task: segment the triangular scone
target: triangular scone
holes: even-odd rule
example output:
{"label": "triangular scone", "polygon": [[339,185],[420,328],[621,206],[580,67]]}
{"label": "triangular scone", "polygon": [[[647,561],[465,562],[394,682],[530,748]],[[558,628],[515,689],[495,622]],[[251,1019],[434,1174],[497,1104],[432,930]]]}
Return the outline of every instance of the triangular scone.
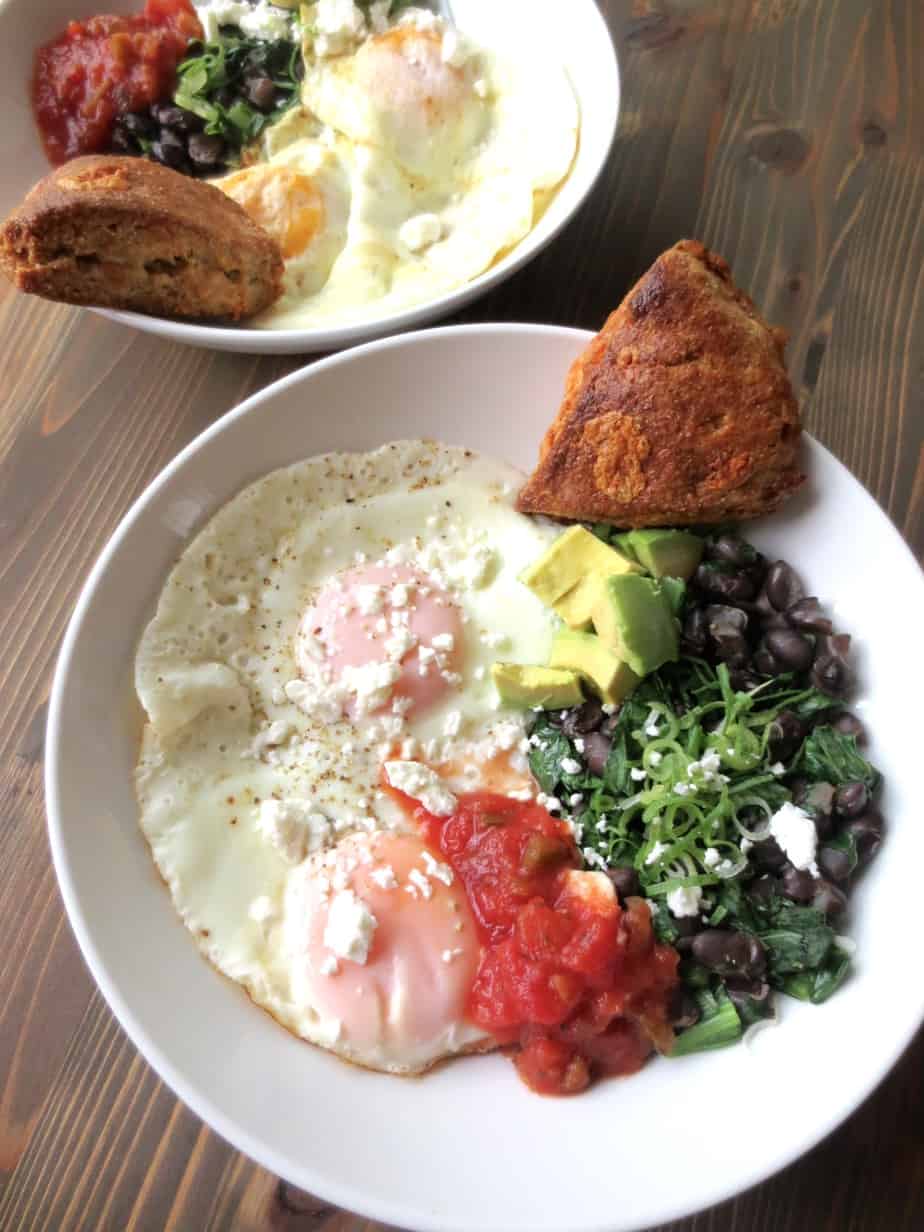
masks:
{"label": "triangular scone", "polygon": [[624,526],[703,524],[755,517],[772,510],[805,479],[798,464],[800,429],[798,409],[783,362],[785,332],[766,325],[749,297],[735,287],[727,264],[697,241],[681,241],[658,258],[571,367],[560,412],[543,439],[538,466],[518,496],[517,507],[523,512]]}

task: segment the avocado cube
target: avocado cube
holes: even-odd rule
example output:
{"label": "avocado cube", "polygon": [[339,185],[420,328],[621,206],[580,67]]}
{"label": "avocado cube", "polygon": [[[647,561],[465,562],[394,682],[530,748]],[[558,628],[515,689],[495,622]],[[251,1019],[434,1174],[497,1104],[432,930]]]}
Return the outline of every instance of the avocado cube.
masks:
{"label": "avocado cube", "polygon": [[678,638],[677,625],[668,600],[656,580],[632,573],[609,577],[606,581],[594,609],[593,620],[596,631],[605,645],[628,664],[637,675],[644,676],[668,661],[676,660],[678,656]]}
{"label": "avocado cube", "polygon": [[491,673],[501,701],[510,706],[520,708],[540,706],[544,709],[561,709],[581,704],[584,700],[578,675],[575,671],[555,667],[535,666],[499,662],[492,665]]}
{"label": "avocado cube", "polygon": [[569,668],[578,673],[586,680],[591,690],[599,696],[603,702],[614,705],[620,703],[638,685],[639,677],[593,633],[570,630],[561,630],[554,639],[550,656],[551,663],[556,667]]}
{"label": "avocado cube", "polygon": [[613,542],[617,549],[631,561],[637,562],[637,557],[631,541],[632,531],[617,533],[613,538]]}
{"label": "avocado cube", "polygon": [[576,585],[554,602],[553,607],[555,611],[570,628],[583,631],[591,631],[593,609],[600,592],[604,575],[593,573],[585,576]]}
{"label": "avocado cube", "polygon": [[605,576],[639,568],[621,554],[604,543],[581,525],[573,525],[555,540],[541,557],[520,574],[520,579],[546,606],[552,606],[588,574],[599,573]]}
{"label": "avocado cube", "polygon": [[647,571],[657,578],[668,576],[687,580],[692,576],[700,562],[703,552],[703,540],[690,532],[661,528],[629,531],[628,537],[634,556]]}

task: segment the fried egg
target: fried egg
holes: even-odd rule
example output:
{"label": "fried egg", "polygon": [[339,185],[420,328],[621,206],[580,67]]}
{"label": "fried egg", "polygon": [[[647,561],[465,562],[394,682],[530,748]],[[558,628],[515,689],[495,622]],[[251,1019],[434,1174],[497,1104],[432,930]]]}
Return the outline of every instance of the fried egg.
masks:
{"label": "fried egg", "polygon": [[[407,9],[394,25],[382,28],[351,5],[352,18],[333,40],[323,2],[307,8],[301,107],[286,114],[264,137],[264,162],[216,181],[280,242],[287,265],[282,297],[251,324],[261,328],[294,328],[379,315],[446,293],[476,277],[528,235],[573,162],[579,125],[577,102],[565,72],[534,48],[508,55],[484,52],[426,10]],[[324,200],[323,222],[306,180]],[[314,239],[304,257],[297,238],[307,233]],[[288,184],[295,203],[289,209],[284,203]],[[328,198],[336,185],[336,207]]]}
{"label": "fried egg", "polygon": [[522,715],[500,708],[488,670],[499,654],[525,662],[545,662],[553,632],[550,616],[516,576],[554,537],[555,529],[513,510],[520,472],[467,451],[427,442],[397,442],[369,454],[331,454],[277,471],[247,488],[216,513],[185,550],[168,578],[137,652],[135,681],[147,717],[136,774],[141,826],[178,912],[207,959],[294,1033],[362,1065],[394,1072],[419,1072],[444,1056],[493,1044],[465,1018],[466,999],[480,955],[466,895],[437,853],[429,850],[387,789],[392,784],[446,815],[459,791],[483,789],[530,793]]}

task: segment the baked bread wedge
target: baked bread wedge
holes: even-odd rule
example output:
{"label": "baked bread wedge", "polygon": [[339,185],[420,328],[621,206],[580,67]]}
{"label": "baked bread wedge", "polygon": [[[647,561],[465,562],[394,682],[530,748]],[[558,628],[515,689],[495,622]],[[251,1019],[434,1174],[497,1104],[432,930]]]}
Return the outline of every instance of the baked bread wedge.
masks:
{"label": "baked bread wedge", "polygon": [[621,303],[570,369],[560,410],[541,443],[539,464],[518,496],[517,506],[522,512],[629,527],[710,524],[756,517],[771,511],[805,480],[799,466],[800,422],[798,408],[784,364],[785,333],[767,325],[748,296],[734,285],[727,263],[696,241],[682,241],[661,255]]}
{"label": "baked bread wedge", "polygon": [[273,303],[282,289],[283,259],[277,243],[221,190],[145,159],[104,155],[81,157],[64,164],[36,185],[0,229],[0,267],[19,289],[45,298],[80,305],[102,306],[170,317],[237,320],[255,314]]}

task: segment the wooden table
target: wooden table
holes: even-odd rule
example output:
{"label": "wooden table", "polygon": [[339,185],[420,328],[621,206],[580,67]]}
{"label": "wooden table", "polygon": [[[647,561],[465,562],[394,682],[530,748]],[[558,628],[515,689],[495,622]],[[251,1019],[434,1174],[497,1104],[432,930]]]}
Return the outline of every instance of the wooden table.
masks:
{"label": "wooden table", "polygon": [[[625,90],[619,136],[606,172],[577,220],[541,258],[459,319],[536,320],[595,327],[657,253],[683,236],[698,236],[726,256],[771,320],[790,328],[789,364],[809,427],[871,488],[919,554],[924,547],[924,9],[919,0],[609,0],[604,4],[621,56]],[[0,1229],[260,1229],[358,1229],[369,1225],[283,1183],[231,1149],[181,1105],[135,1052],[92,984],[65,918],[47,851],[42,793],[43,726],[52,668],[66,622],[89,568],[130,503],[188,440],[241,399],[300,364],[299,359],[229,356],[163,343],[87,313],[17,297],[4,288],[0,302],[0,644],[3,648],[0,700],[0,1090]],[[669,1226],[673,1232],[747,1232],[812,1229],[900,1232],[924,1227],[924,1037],[919,1039],[879,1091],[828,1141],[777,1177],[722,1208]],[[754,1099],[785,1099],[785,1092],[757,1092]]]}

